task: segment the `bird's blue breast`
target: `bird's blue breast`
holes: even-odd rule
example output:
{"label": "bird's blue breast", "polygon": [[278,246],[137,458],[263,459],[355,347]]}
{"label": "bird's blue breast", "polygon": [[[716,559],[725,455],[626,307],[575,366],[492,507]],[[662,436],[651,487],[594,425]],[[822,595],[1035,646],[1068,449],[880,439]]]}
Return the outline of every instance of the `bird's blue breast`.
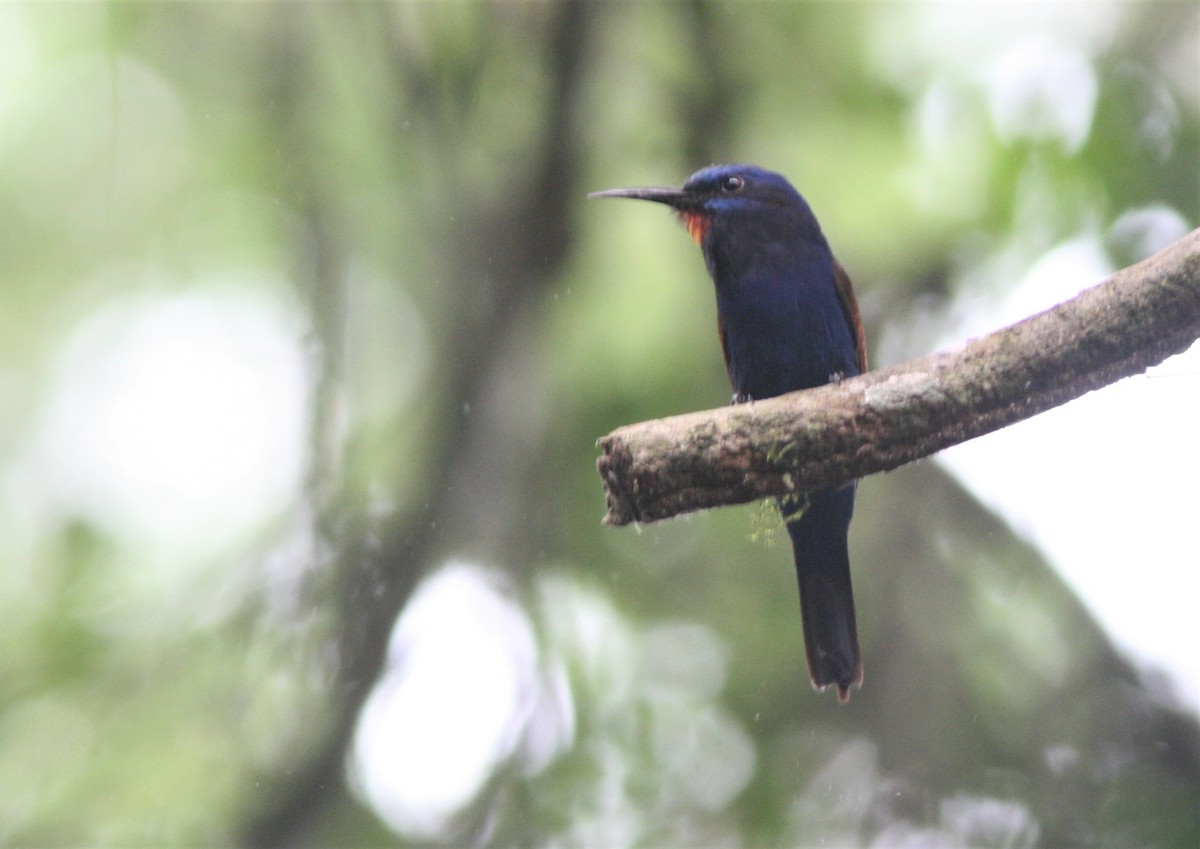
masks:
{"label": "bird's blue breast", "polygon": [[809,250],[764,251],[735,269],[722,269],[718,263],[712,270],[717,287],[717,302],[730,378],[737,394],[760,399],[828,383],[835,375],[850,376],[858,373],[856,349],[835,285],[833,257],[822,244]]}
{"label": "bird's blue breast", "polygon": [[856,324],[839,294],[837,265],[820,227],[805,199],[781,176],[749,165],[702,168],[684,186],[702,198],[692,213],[706,220],[699,239],[715,286],[722,339],[730,377],[736,394],[758,399],[822,385],[837,377],[859,374],[858,341],[851,328]]}

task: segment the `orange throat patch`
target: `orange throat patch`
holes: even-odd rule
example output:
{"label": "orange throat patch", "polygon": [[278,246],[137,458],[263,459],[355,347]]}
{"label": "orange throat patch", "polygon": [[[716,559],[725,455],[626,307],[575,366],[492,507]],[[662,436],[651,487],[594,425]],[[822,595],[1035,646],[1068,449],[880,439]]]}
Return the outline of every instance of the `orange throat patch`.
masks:
{"label": "orange throat patch", "polygon": [[702,244],[702,241],[711,223],[711,219],[702,213],[680,210],[678,214],[680,221],[698,245]]}

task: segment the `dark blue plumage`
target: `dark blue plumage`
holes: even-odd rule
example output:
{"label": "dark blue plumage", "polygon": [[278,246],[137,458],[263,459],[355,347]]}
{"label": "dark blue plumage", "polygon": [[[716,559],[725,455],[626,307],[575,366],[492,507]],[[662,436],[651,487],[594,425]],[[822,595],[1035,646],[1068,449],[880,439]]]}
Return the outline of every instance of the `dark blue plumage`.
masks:
{"label": "dark blue plumage", "polygon": [[[835,259],[808,203],[781,175],[750,165],[717,165],[697,171],[681,188],[641,188],[609,190],[591,195],[651,200],[671,206],[700,246],[716,289],[719,334],[736,402],[745,402],[821,385],[866,371],[865,341],[850,280]],[[834,684],[843,702],[862,679],[846,538],[854,504],[854,483],[837,489],[780,499],[795,556],[807,657],[812,683],[819,689]]]}

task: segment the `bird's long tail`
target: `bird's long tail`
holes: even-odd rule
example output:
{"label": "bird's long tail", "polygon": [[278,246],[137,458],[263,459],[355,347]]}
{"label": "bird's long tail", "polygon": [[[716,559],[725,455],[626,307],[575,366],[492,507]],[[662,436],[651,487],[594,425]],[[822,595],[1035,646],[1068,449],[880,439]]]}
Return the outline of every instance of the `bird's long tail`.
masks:
{"label": "bird's long tail", "polygon": [[847,536],[854,505],[855,487],[853,483],[839,489],[780,499],[780,505],[793,545],[800,595],[803,630],[810,677],[815,688],[822,690],[830,684],[836,685],[841,703],[849,700],[850,688],[862,683],[862,664],[858,642],[848,553]]}

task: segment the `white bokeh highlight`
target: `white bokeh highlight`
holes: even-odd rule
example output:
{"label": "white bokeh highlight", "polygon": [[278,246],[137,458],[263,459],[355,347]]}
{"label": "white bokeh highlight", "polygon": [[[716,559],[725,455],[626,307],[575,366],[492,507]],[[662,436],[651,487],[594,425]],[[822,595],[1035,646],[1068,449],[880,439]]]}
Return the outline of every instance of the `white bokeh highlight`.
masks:
{"label": "white bokeh highlight", "polygon": [[451,817],[474,797],[499,763],[513,753],[538,700],[538,651],[528,619],[490,573],[465,563],[451,563],[426,580],[408,604],[393,633],[389,651],[389,669],[376,686],[361,715],[354,746],[354,784],[379,816],[398,833],[431,837],[443,831]]}
{"label": "white bokeh highlight", "polygon": [[[1042,550],[1115,641],[1143,669],[1164,674],[1175,696],[1193,709],[1200,709],[1200,631],[1194,613],[1197,583],[1196,481],[1200,479],[1200,452],[1193,450],[1200,413],[1200,345],[1141,376],[1130,378],[1028,420],[944,451],[938,459],[991,509]],[[961,318],[941,337],[940,348],[1006,325],[1074,296],[1113,271],[1099,233],[1084,233],[1049,250],[1032,264],[1018,285],[989,302],[975,295],[963,295],[976,308],[950,310]],[[1138,211],[1122,219],[1124,230],[1141,220],[1140,246],[1158,249],[1182,235],[1183,220],[1169,211]]]}
{"label": "white bokeh highlight", "polygon": [[308,372],[299,340],[298,318],[277,299],[256,293],[252,287],[213,287],[167,296],[133,297],[106,306],[84,320],[67,341],[56,370],[53,389],[39,433],[35,462],[44,469],[49,509],[92,521],[116,536],[145,545],[201,555],[220,548],[293,502],[301,479],[307,423]]}

